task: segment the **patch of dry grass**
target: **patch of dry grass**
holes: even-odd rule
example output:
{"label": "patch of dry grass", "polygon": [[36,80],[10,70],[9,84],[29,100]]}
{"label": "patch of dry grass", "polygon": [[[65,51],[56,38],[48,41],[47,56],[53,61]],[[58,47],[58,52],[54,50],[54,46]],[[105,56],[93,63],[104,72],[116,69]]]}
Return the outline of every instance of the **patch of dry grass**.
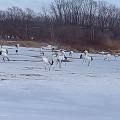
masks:
{"label": "patch of dry grass", "polygon": [[35,41],[31,41],[23,40],[19,41],[5,40],[0,40],[0,45],[6,45],[10,46],[8,45],[12,46],[10,45],[20,44],[21,47],[34,47],[38,48],[42,46],[48,46],[46,45],[50,44],[54,45],[58,47],[58,49],[63,49],[67,51],[71,51],[72,50],[78,52],[78,51],[82,51],[86,49],[90,52],[93,53],[94,53],[99,50],[99,51],[101,50],[105,50],[111,52],[109,51],[113,51],[120,52],[120,41],[112,40],[105,40],[104,43],[103,41],[101,45],[92,45],[94,46],[90,45],[84,45],[80,44],[72,45],[73,46],[69,45],[65,45],[57,44],[53,44],[56,42],[50,42],[49,40],[49,43],[45,42]]}
{"label": "patch of dry grass", "polygon": [[30,41],[24,40],[18,41],[4,40],[0,40],[0,45],[9,45],[7,46],[11,45],[20,44],[21,47],[35,47],[46,46],[47,44],[42,42],[36,41]]}

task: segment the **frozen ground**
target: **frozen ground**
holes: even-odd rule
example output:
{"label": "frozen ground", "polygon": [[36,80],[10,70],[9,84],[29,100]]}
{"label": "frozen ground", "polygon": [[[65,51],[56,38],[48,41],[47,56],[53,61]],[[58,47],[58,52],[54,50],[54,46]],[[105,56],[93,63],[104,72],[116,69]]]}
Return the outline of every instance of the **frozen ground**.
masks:
{"label": "frozen ground", "polygon": [[[43,62],[40,56],[38,48],[30,48],[20,47],[19,51],[19,55],[15,55],[15,48],[10,46],[4,46],[8,48],[10,61],[3,62],[0,55],[0,120],[120,120],[120,56],[115,61],[113,56],[110,62],[103,60],[104,58],[100,55],[96,54],[92,54],[94,61],[91,62],[90,66],[86,66],[86,64],[82,64],[82,60],[78,59],[80,54],[81,53],[74,53],[72,58],[68,59],[72,62],[67,62],[66,67],[63,62],[61,70],[56,64],[50,71],[45,71]],[[45,51],[45,55],[51,54],[48,49],[46,53]]]}

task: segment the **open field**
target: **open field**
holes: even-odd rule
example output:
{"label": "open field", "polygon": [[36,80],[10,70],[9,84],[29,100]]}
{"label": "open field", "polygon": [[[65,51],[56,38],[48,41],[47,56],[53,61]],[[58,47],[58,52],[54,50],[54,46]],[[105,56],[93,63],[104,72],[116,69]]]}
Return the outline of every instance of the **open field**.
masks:
{"label": "open field", "polygon": [[[10,61],[3,62],[1,55],[0,58],[0,103],[0,120],[119,120],[120,118],[120,74],[120,56],[115,60],[114,56],[111,56],[111,61],[104,60],[105,57],[100,54],[89,54],[93,57],[93,61],[90,64],[90,66],[88,66],[79,59],[81,53],[77,52],[73,53],[73,58],[69,57],[68,52],[65,53],[67,57],[70,62],[67,62],[66,65],[62,62],[62,68],[55,64],[52,66],[51,71],[45,71],[44,67],[39,50],[39,48],[29,47],[20,47],[18,56],[15,52],[15,46],[3,46],[3,48],[7,48],[9,52],[8,56]],[[46,57],[51,54],[51,49],[45,46],[44,52]]]}

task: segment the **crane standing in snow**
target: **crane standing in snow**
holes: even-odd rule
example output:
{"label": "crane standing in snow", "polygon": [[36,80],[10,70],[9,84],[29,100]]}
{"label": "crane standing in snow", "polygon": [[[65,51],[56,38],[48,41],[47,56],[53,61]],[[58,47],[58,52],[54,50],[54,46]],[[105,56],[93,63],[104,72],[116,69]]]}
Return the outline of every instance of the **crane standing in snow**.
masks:
{"label": "crane standing in snow", "polygon": [[9,62],[9,60],[7,52],[1,51],[0,50],[0,54],[3,58],[3,60],[4,62],[6,57]]}
{"label": "crane standing in snow", "polygon": [[84,61],[87,62],[88,67],[90,63],[90,62],[94,60],[93,59],[90,55],[89,57],[88,54],[84,55],[85,54],[81,54],[80,57],[81,60],[82,58],[84,63]]}
{"label": "crane standing in snow", "polygon": [[47,57],[43,56],[42,59],[44,63],[45,67],[45,72],[47,68],[47,64],[49,67],[49,72],[50,70],[50,69],[54,62],[52,57],[51,56]]}

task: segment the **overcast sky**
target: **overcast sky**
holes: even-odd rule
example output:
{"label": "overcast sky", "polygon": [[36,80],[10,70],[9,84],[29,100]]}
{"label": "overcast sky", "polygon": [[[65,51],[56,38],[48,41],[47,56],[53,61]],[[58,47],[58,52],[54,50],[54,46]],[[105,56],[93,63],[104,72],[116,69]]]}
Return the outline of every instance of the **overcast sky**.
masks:
{"label": "overcast sky", "polygon": [[[51,2],[55,0],[0,0],[0,10],[6,10],[6,9],[11,7],[14,6],[24,9],[25,8],[29,8],[35,11],[36,12],[40,12],[41,8],[41,7],[46,6],[48,7]],[[104,0],[102,1],[106,1],[106,2],[114,4],[120,7],[120,0]]]}
{"label": "overcast sky", "polygon": [[98,1],[107,1],[105,2],[110,3],[120,7],[120,0],[95,0]]}
{"label": "overcast sky", "polygon": [[25,8],[29,8],[35,11],[35,12],[39,12],[40,11],[42,7],[46,6],[50,6],[48,5],[53,1],[55,0],[0,0],[0,10],[6,10],[8,8],[12,8],[10,7],[14,6],[24,9]]}

